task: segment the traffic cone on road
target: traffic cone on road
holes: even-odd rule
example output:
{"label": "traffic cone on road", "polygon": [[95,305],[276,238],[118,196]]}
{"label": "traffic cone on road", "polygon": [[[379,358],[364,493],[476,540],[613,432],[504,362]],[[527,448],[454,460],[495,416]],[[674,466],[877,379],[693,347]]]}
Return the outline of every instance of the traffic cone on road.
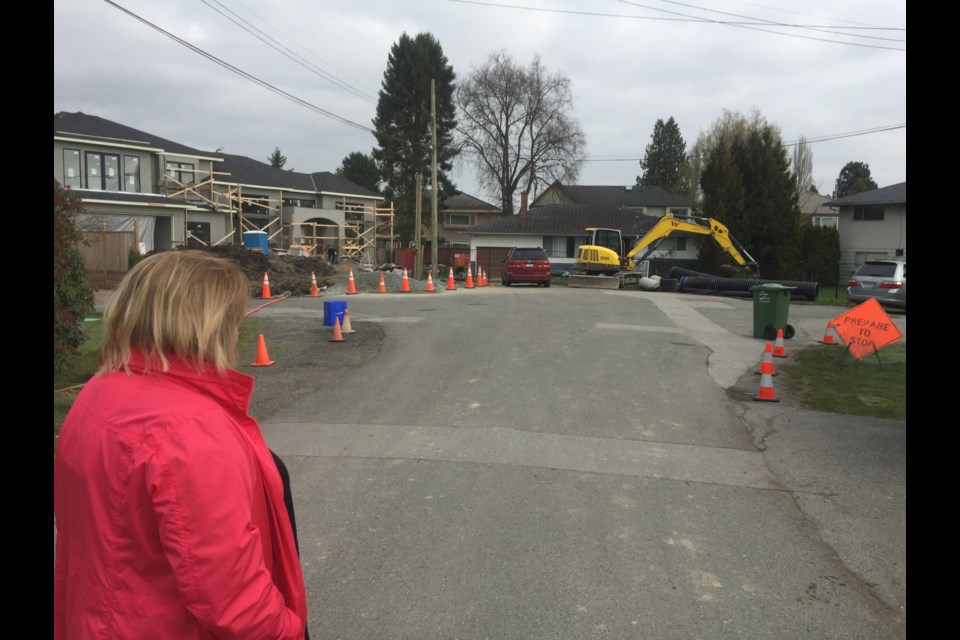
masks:
{"label": "traffic cone on road", "polygon": [[775,357],[785,358],[786,356],[785,351],[783,329],[778,329],[776,339],[774,343],[772,356]]}
{"label": "traffic cone on road", "polygon": [[451,265],[449,272],[448,281],[446,289],[448,290],[456,290],[453,268]]}
{"label": "traffic cone on road", "polygon": [[820,342],[821,344],[830,345],[839,344],[839,340],[835,339],[836,330],[834,326],[833,321],[829,321],[828,320],[824,337]]}
{"label": "traffic cone on road", "polygon": [[343,321],[341,331],[343,334],[356,332],[352,328],[351,322],[350,320],[349,311],[345,309],[343,316]]}
{"label": "traffic cone on road", "polygon": [[261,299],[268,299],[272,297],[271,295],[269,283],[268,276],[267,272],[264,272],[264,274]]}
{"label": "traffic cone on road", "polygon": [[339,316],[335,315],[334,320],[333,332],[330,341],[344,341]]}
{"label": "traffic cone on road", "polygon": [[484,275],[482,267],[478,266],[477,271],[477,284],[476,282],[477,287],[481,287],[486,286],[484,280]]}
{"label": "traffic cone on road", "polygon": [[465,288],[470,289],[475,287],[471,272],[471,268],[468,264],[467,271]]}
{"label": "traffic cone on road", "polygon": [[426,286],[426,291],[429,292],[434,292],[436,291],[432,278],[432,272],[428,272],[428,280]]}
{"label": "traffic cone on road", "polygon": [[258,344],[255,362],[249,366],[268,366],[274,364],[274,361],[270,360],[268,354],[263,334],[259,334],[258,339]]}
{"label": "traffic cone on road", "polygon": [[485,287],[489,286],[488,273],[484,270],[483,269],[482,274],[483,286]]}
{"label": "traffic cone on road", "polygon": [[778,401],[775,395],[773,384],[773,365],[772,360],[762,362],[761,367],[761,379],[759,388],[757,394],[752,398],[756,401]]}
{"label": "traffic cone on road", "polygon": [[401,292],[410,292],[411,290],[408,277],[408,273],[406,268],[404,268],[403,273],[402,281]]}
{"label": "traffic cone on road", "polygon": [[311,272],[311,284],[310,295],[313,297],[319,297],[319,292],[314,272]]}
{"label": "traffic cone on road", "polygon": [[348,289],[347,294],[358,294],[357,290],[352,269],[351,267],[349,270],[348,285]]}
{"label": "traffic cone on road", "polygon": [[381,270],[379,278],[379,283],[377,291],[379,293],[388,293],[385,285],[384,275]]}
{"label": "traffic cone on road", "polygon": [[773,365],[772,352],[772,343],[767,340],[762,357],[761,364],[756,373],[761,376],[764,371],[764,365],[769,364],[769,373],[774,376],[776,375]]}

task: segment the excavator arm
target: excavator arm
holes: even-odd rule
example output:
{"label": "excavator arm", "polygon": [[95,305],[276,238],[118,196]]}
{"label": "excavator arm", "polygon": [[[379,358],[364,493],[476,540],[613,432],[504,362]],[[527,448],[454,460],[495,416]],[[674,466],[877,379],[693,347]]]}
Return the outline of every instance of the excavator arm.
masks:
{"label": "excavator arm", "polygon": [[[660,243],[674,232],[683,232],[710,236],[736,263],[755,275],[758,269],[756,261],[730,236],[728,228],[713,218],[687,217],[676,217],[668,213],[655,224],[641,239],[625,257],[627,269],[632,270],[652,253]],[[635,256],[646,249],[640,258],[635,260]]]}

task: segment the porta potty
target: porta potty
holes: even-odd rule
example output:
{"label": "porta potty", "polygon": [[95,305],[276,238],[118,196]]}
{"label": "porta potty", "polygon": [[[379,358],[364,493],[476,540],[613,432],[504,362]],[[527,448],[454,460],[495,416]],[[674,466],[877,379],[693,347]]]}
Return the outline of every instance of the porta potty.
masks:
{"label": "porta potty", "polygon": [[247,231],[243,233],[243,246],[248,249],[261,252],[265,256],[269,255],[268,234],[263,231]]}

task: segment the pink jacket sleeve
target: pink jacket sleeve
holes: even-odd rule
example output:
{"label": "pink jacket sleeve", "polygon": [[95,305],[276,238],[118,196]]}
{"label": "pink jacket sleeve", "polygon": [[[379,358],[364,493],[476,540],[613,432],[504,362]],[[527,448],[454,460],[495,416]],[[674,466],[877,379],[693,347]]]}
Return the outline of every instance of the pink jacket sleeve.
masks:
{"label": "pink jacket sleeve", "polygon": [[154,458],[148,480],[163,547],[174,573],[185,606],[201,624],[221,638],[303,638],[305,623],[285,603],[283,597],[274,584],[264,556],[262,534],[253,521],[264,493],[254,456],[236,433],[237,427],[218,411],[206,411],[194,417],[161,445]]}

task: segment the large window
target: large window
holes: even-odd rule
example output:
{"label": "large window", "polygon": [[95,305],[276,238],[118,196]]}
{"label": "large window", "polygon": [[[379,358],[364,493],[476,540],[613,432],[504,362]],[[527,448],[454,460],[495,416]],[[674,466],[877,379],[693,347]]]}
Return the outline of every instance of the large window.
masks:
{"label": "large window", "polygon": [[191,163],[187,163],[167,161],[165,165],[166,176],[184,185],[194,182],[194,165]]}
{"label": "large window", "polygon": [[78,188],[82,188],[81,161],[80,151],[77,149],[63,149],[63,178],[62,185],[65,187]]}
{"label": "large window", "polygon": [[316,208],[316,202],[314,199],[310,199],[295,197],[287,197],[283,199],[283,206],[288,206],[310,208]]}
{"label": "large window", "polygon": [[475,217],[474,214],[460,213],[450,213],[445,215],[445,226],[450,227],[464,227],[473,226]]}
{"label": "large window", "polygon": [[566,236],[545,236],[543,239],[543,247],[549,257],[556,258],[569,258],[576,257],[578,248],[582,241],[578,242],[578,238]]}
{"label": "large window", "polygon": [[140,193],[140,158],[135,156],[124,155],[124,181],[123,190],[129,192]]}
{"label": "large window", "polygon": [[198,246],[209,245],[211,240],[211,224],[208,222],[198,222],[192,221],[187,223],[187,229],[189,233],[188,242],[188,246]]}
{"label": "large window", "polygon": [[115,191],[120,191],[120,159],[118,155],[93,152],[86,152],[86,164],[87,188],[92,190]]}
{"label": "large window", "polygon": [[266,216],[271,213],[270,206],[270,199],[266,196],[251,195],[242,197],[241,209],[242,213],[247,216]]}
{"label": "large window", "polygon": [[884,220],[884,207],[876,205],[863,205],[854,207],[853,216],[853,221],[880,221]]}
{"label": "large window", "polygon": [[813,226],[827,228],[838,228],[838,216],[811,216],[811,222]]}
{"label": "large window", "polygon": [[362,214],[367,208],[361,203],[353,202],[346,202],[341,200],[335,202],[335,208],[339,210],[358,213]]}

